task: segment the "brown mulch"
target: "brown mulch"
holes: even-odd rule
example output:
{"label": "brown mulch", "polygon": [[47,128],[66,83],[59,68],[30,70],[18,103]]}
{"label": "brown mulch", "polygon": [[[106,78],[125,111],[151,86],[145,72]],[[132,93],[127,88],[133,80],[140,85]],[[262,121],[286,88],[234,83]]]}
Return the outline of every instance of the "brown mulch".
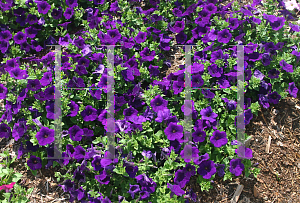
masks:
{"label": "brown mulch", "polygon": [[[230,202],[239,183],[244,186],[238,202],[242,203],[251,202],[259,203],[263,202],[268,203],[292,203],[300,202],[300,144],[300,99],[299,95],[297,99],[289,97],[272,106],[266,110],[265,109],[252,119],[250,124],[246,126],[246,133],[252,137],[250,144],[253,154],[252,164],[259,163],[257,167],[261,169],[260,173],[256,179],[251,175],[247,178],[243,175],[234,178],[232,182],[228,180],[224,181],[220,178],[215,179],[213,184],[213,189],[207,192],[202,192],[196,180],[191,180],[188,187],[193,189],[196,193],[198,197],[198,201],[202,203]],[[269,135],[272,138],[269,153],[265,153]]]}

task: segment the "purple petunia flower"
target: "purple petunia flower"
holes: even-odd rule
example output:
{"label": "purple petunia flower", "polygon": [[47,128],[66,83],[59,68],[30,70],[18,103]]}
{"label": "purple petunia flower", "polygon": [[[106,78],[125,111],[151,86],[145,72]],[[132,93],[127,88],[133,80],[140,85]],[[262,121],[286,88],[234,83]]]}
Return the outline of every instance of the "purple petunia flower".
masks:
{"label": "purple petunia flower", "polygon": [[244,147],[246,146],[239,146],[239,148],[235,150],[235,151],[238,156],[239,157],[243,159],[251,159],[253,157],[252,152],[253,151],[249,148]]}
{"label": "purple petunia flower", "polygon": [[217,77],[217,78],[221,77],[223,73],[223,69],[222,68],[217,66],[216,64],[211,64],[213,65],[208,66],[208,70],[211,76],[213,77]]}
{"label": "purple petunia flower", "polygon": [[197,170],[198,174],[202,176],[203,176],[204,179],[210,179],[212,175],[214,175],[216,172],[216,170],[214,162],[210,160],[206,160],[202,161],[199,165],[199,168]]}
{"label": "purple petunia flower", "polygon": [[0,99],[5,99],[7,95],[6,95],[8,91],[8,89],[2,84],[0,84]]}
{"label": "purple petunia flower", "polygon": [[226,98],[222,98],[222,100],[226,102],[227,108],[229,111],[237,109],[236,108],[236,104],[237,102],[233,100],[229,100]]}
{"label": "purple petunia flower", "polygon": [[70,135],[71,140],[76,141],[81,141],[82,137],[84,133],[83,129],[82,129],[78,126],[77,125],[73,125],[73,126],[69,128],[68,132]]}
{"label": "purple petunia flower", "polygon": [[259,98],[259,102],[263,107],[264,108],[269,108],[270,106],[268,102],[269,102],[268,97],[267,96],[262,94],[258,94]]}
{"label": "purple petunia flower", "polygon": [[42,86],[40,85],[40,81],[37,79],[33,80],[28,80],[28,82],[27,86],[28,90],[35,91],[36,91],[40,90]]}
{"label": "purple petunia flower", "polygon": [[28,14],[27,17],[26,22],[30,25],[32,25],[38,22],[37,16],[36,15]]}
{"label": "purple petunia flower", "polygon": [[211,106],[210,106],[206,108],[201,110],[200,113],[202,115],[202,119],[205,119],[211,122],[217,121],[216,120],[216,119],[218,116],[218,114],[214,113],[212,110]]}
{"label": "purple petunia flower", "polygon": [[217,130],[213,132],[213,136],[210,137],[210,140],[212,144],[216,147],[220,147],[226,145],[228,141],[227,136],[225,131],[219,132],[221,131]]}
{"label": "purple petunia flower", "polygon": [[131,178],[135,178],[136,174],[138,171],[138,166],[134,166],[133,164],[135,163],[130,163],[132,164],[126,164],[125,170],[129,176]]}
{"label": "purple petunia flower", "polygon": [[40,158],[33,155],[31,155],[29,160],[27,161],[27,165],[29,166],[31,170],[37,170],[42,168],[42,162]]}
{"label": "purple petunia flower", "polygon": [[17,142],[24,134],[27,130],[27,127],[26,122],[28,121],[23,122],[25,121],[19,121],[17,124],[16,122],[13,128],[12,135],[12,136]]}
{"label": "purple petunia flower", "polygon": [[205,141],[206,135],[205,131],[201,130],[201,128],[197,128],[195,132],[192,133],[193,141],[196,142],[201,142]]}
{"label": "purple petunia flower", "polygon": [[280,66],[282,66],[282,69],[286,71],[287,72],[293,72],[293,66],[289,64],[284,60],[281,60],[280,62]]}
{"label": "purple petunia flower", "polygon": [[38,30],[32,26],[31,26],[27,28],[25,28],[25,30],[26,36],[30,38],[35,38],[36,34],[37,36]]}
{"label": "purple petunia flower", "polygon": [[21,44],[25,42],[26,42],[27,37],[26,34],[22,33],[24,32],[19,31],[13,38],[15,43],[17,44]]}
{"label": "purple petunia flower", "polygon": [[50,10],[51,6],[45,1],[39,1],[37,2],[38,12],[45,15]]}
{"label": "purple petunia flower", "polygon": [[95,171],[99,171],[102,167],[101,166],[101,156],[98,155],[93,157],[93,162],[92,160],[91,164],[94,168]]}
{"label": "purple petunia flower", "polygon": [[159,66],[153,66],[151,63],[149,67],[150,76],[153,77],[158,76],[160,72],[158,69],[159,69]]}
{"label": "purple petunia flower", "polygon": [[178,185],[179,186],[181,187],[179,188],[184,188],[185,186],[189,181],[190,177],[188,176],[186,176],[185,171],[180,169],[178,169],[175,173],[174,183]]}
{"label": "purple petunia flower", "polygon": [[180,188],[181,187],[177,185],[173,185],[169,183],[167,183],[167,187],[171,190],[170,198],[171,198],[175,195],[174,194],[178,196],[182,196],[184,193],[185,195],[185,191]]}
{"label": "purple petunia flower", "polygon": [[215,164],[218,176],[221,177],[223,177],[225,174],[225,170],[224,172],[225,166],[224,164]]}
{"label": "purple petunia flower", "polygon": [[83,118],[83,120],[87,122],[88,121],[92,121],[96,120],[98,116],[97,111],[97,110],[90,105],[87,105],[85,109],[85,110],[82,111],[81,114]]}
{"label": "purple petunia flower", "polygon": [[3,137],[5,138],[9,138],[9,137],[11,133],[11,129],[7,124],[3,123],[1,123],[0,126],[0,137],[3,138]]}
{"label": "purple petunia flower", "polygon": [[67,105],[71,108],[70,109],[71,113],[66,116],[71,116],[72,117],[76,116],[79,110],[79,105],[78,105],[73,101],[71,99],[70,104]]}
{"label": "purple petunia flower", "polygon": [[55,136],[55,131],[52,129],[50,129],[46,127],[42,127],[38,133],[37,132],[36,137],[38,141],[41,146],[44,146],[48,144],[51,144],[55,139],[54,134]]}
{"label": "purple petunia flower", "polygon": [[169,23],[169,27],[170,31],[172,31],[174,33],[179,33],[183,31],[185,27],[185,25],[184,21],[176,21],[173,27],[172,28]]}
{"label": "purple petunia flower", "polygon": [[268,93],[268,98],[269,102],[274,104],[278,104],[281,97],[281,96],[275,91],[273,92],[269,94]]}
{"label": "purple petunia flower", "polygon": [[100,172],[100,175],[96,175],[95,178],[100,184],[104,184],[107,185],[110,181],[110,177],[106,172],[105,170],[104,170]]}
{"label": "purple petunia flower", "polygon": [[46,88],[44,92],[44,96],[45,100],[51,100],[55,99],[55,86],[51,86],[51,87]]}
{"label": "purple petunia flower", "polygon": [[195,168],[196,167],[190,164],[186,164],[186,165],[183,169],[184,173],[187,177],[191,177],[195,175],[196,173]]}
{"label": "purple petunia flower", "polygon": [[147,33],[146,32],[142,32],[140,31],[134,39],[136,43],[140,44],[141,43],[145,42],[145,41],[147,37]]}
{"label": "purple petunia flower", "polygon": [[12,37],[12,35],[10,31],[9,30],[5,30],[5,31],[0,32],[0,41],[4,41],[9,42],[9,41]]}
{"label": "purple petunia flower", "polygon": [[62,9],[60,8],[58,9],[53,9],[51,13],[51,16],[55,19],[57,20],[61,18],[62,16]]}
{"label": "purple petunia flower", "polygon": [[0,50],[4,55],[8,49],[9,45],[9,42],[5,41],[1,41],[0,39]]}
{"label": "purple petunia flower", "polygon": [[192,83],[192,87],[201,87],[204,83],[204,82],[200,74],[196,74],[192,76],[192,81],[191,79]]}
{"label": "purple petunia flower", "polygon": [[187,36],[183,31],[181,32],[175,36],[176,40],[177,43],[180,44],[185,44],[186,40],[187,40]]}
{"label": "purple petunia flower", "polygon": [[168,101],[164,100],[160,95],[158,95],[153,99],[151,100],[150,104],[154,112],[158,112],[160,110],[166,109],[167,107]]}
{"label": "purple petunia flower", "polygon": [[229,171],[236,176],[238,176],[242,174],[242,172],[244,169],[245,168],[243,162],[242,164],[241,159],[232,159],[230,162],[230,166]]}
{"label": "purple petunia flower", "polygon": [[157,114],[158,117],[154,120],[157,122],[161,122],[159,123],[163,122],[163,121],[168,119],[172,114],[171,114],[169,109],[162,109],[164,110],[159,110]]}
{"label": "purple petunia flower", "polygon": [[289,83],[289,85],[288,90],[291,96],[295,98],[297,98],[298,88],[296,87],[294,82],[293,82]]}
{"label": "purple petunia flower", "polygon": [[68,81],[67,87],[74,88],[83,88],[85,87],[84,80],[82,78],[78,78],[74,76],[69,82]]}
{"label": "purple petunia flower", "polygon": [[193,160],[198,157],[199,157],[199,151],[197,147],[193,147],[190,145],[185,145],[184,149],[180,152],[180,156],[184,159],[184,161],[188,163],[189,162],[193,159]]}
{"label": "purple petunia flower", "polygon": [[[86,150],[84,148],[79,145],[75,147],[74,150],[73,156],[78,162],[84,159],[86,155]],[[75,141],[74,139],[73,141]]]}
{"label": "purple petunia flower", "polygon": [[182,138],[183,136],[183,126],[179,125],[176,124],[176,123],[171,122],[168,126],[164,131],[167,136],[168,139],[171,140],[178,140]]}
{"label": "purple petunia flower", "polygon": [[129,184],[130,186],[129,191],[126,193],[129,193],[131,195],[132,199],[134,199],[135,193],[141,192],[140,191],[139,185],[133,185]]}
{"label": "purple petunia flower", "polygon": [[5,69],[10,70],[14,68],[19,68],[19,63],[18,63],[16,58],[12,58],[14,59],[8,60],[7,59],[6,64],[7,68]]}
{"label": "purple petunia flower", "polygon": [[78,6],[77,0],[66,0],[66,5],[70,7],[71,8],[73,8]]}
{"label": "purple petunia flower", "polygon": [[215,94],[209,90],[207,89],[202,89],[202,94],[203,94],[205,98],[210,98],[211,99],[215,97]]}
{"label": "purple petunia flower", "polygon": [[223,30],[218,32],[218,37],[217,35],[218,42],[223,43],[228,43],[232,37],[232,34],[228,31],[230,30],[224,29]]}
{"label": "purple petunia flower", "polygon": [[19,68],[13,68],[9,70],[8,71],[11,77],[17,79],[22,80],[20,79],[25,79],[30,76],[27,75],[27,71],[26,70],[22,70]]}
{"label": "purple petunia flower", "polygon": [[69,179],[65,180],[67,181],[64,181],[63,185],[58,185],[61,186],[64,192],[74,191],[75,189],[75,183],[73,182]]}
{"label": "purple petunia flower", "polygon": [[140,199],[143,200],[148,199],[150,196],[150,192],[149,192],[145,190],[141,191],[140,192]]}
{"label": "purple petunia flower", "polygon": [[64,13],[65,14],[63,14],[66,19],[70,19],[74,14],[74,12],[73,8],[67,8]]}
{"label": "purple petunia flower", "polygon": [[269,78],[271,79],[278,78],[280,73],[277,69],[273,68],[275,69],[271,69],[268,73]]}
{"label": "purple petunia flower", "polygon": [[138,112],[136,109],[131,106],[128,108],[124,109],[123,115],[124,115],[126,120],[130,120],[128,119],[133,116],[137,116]]}
{"label": "purple petunia flower", "polygon": [[114,153],[113,155],[110,151],[106,151],[104,155],[104,157],[101,161],[101,166],[105,168],[107,167],[112,163],[116,163],[118,162],[118,158],[115,158]]}
{"label": "purple petunia flower", "polygon": [[140,53],[140,54],[142,58],[142,60],[147,61],[151,61],[153,60],[155,56],[155,52],[154,50],[150,52],[149,48],[147,47],[145,47]]}

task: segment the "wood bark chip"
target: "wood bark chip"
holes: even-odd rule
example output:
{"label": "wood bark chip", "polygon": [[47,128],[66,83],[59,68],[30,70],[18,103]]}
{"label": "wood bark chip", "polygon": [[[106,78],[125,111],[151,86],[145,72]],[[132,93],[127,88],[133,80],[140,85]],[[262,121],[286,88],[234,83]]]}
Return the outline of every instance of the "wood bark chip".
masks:
{"label": "wood bark chip", "polygon": [[259,193],[255,185],[253,188],[253,191],[254,197],[258,197],[259,195]]}
{"label": "wood bark chip", "polygon": [[269,153],[271,141],[271,136],[269,134],[268,144],[267,142],[266,149],[266,153]]}
{"label": "wood bark chip", "polygon": [[231,203],[237,203],[240,195],[244,187],[243,185],[238,185],[238,186],[236,190],[232,199],[231,198]]}

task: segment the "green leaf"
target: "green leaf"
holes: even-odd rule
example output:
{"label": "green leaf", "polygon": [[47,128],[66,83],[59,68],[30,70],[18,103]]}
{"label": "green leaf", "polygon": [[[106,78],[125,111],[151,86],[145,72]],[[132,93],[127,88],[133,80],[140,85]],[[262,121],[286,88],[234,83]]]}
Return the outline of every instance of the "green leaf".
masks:
{"label": "green leaf", "polygon": [[19,173],[15,173],[12,178],[12,182],[18,182],[21,178],[23,175]]}

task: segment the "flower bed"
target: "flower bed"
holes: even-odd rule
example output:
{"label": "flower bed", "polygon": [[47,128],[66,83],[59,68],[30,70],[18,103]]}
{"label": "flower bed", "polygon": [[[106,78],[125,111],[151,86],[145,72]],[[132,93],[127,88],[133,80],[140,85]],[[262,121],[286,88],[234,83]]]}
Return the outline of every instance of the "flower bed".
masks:
{"label": "flower bed", "polygon": [[[2,22],[0,36],[1,77],[0,98],[4,100],[5,108],[1,115],[0,137],[12,137],[21,143],[17,158],[27,157],[27,167],[35,176],[38,169],[59,166],[69,171],[64,174],[56,173],[56,177],[64,181],[61,186],[65,192],[70,194],[70,202],[77,200],[83,202],[127,202],[131,201],[152,202],[173,202],[196,201],[196,194],[191,190],[186,190],[186,185],[195,175],[202,191],[212,189],[211,182],[217,175],[225,180],[241,175],[258,174],[260,169],[251,164],[252,150],[241,145],[236,137],[237,93],[237,45],[244,45],[245,99],[245,124],[247,125],[260,108],[266,108],[289,95],[297,97],[300,70],[298,66],[300,55],[298,51],[300,26],[286,21],[294,17],[291,12],[285,9],[284,3],[269,1],[263,4],[259,1],[241,8],[236,1],[223,6],[219,1],[167,1],[151,0],[142,7],[133,8],[134,1],[123,0],[108,2],[104,0],[84,1],[71,0],[61,1],[19,1],[0,3]],[[179,70],[162,79],[158,77],[163,67],[171,65],[165,57],[174,44],[181,45],[193,45],[192,50],[191,82],[192,88],[220,88],[216,90],[196,89],[191,90],[192,107],[185,113],[185,66],[179,66]],[[70,159],[55,159],[54,155],[59,149],[54,146],[55,136],[54,126],[55,112],[55,52],[50,50],[41,57],[39,53],[47,49],[47,45],[62,45],[61,62],[62,87],[61,91],[62,133],[62,156]],[[116,156],[110,150],[107,129],[109,128],[107,102],[111,88],[107,60],[108,45],[114,45],[114,94],[115,144],[113,150]],[[188,143],[183,129],[192,129],[192,139]],[[187,127],[184,117],[188,115],[192,116],[192,125]],[[267,10],[262,14],[256,8],[259,4]],[[271,15],[278,9],[283,17]]]}

